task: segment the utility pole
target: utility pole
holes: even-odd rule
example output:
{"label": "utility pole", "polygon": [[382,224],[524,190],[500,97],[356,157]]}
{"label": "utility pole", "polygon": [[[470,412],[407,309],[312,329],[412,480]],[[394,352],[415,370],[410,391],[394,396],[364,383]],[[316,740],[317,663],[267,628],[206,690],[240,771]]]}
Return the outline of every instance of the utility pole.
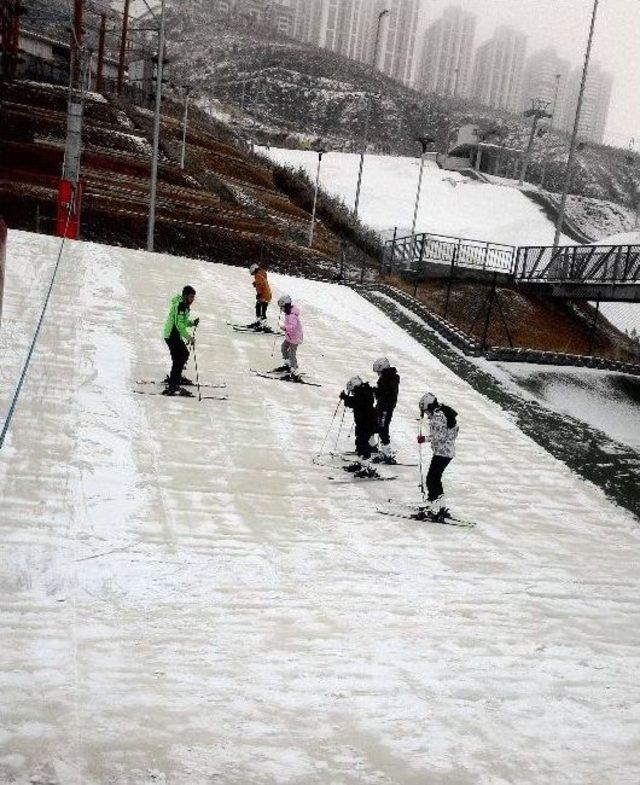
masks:
{"label": "utility pole", "polygon": [[58,190],[56,236],[77,239],[79,235],[81,207],[82,184],[80,179],[82,144],[82,123],[85,83],[83,70],[88,64],[83,43],[82,19],[83,15],[83,0],[74,0],[74,22],[71,31],[71,50],[69,91],[67,109],[67,132],[62,174]]}
{"label": "utility pole", "polygon": [[313,244],[314,234],[315,219],[319,186],[320,172],[322,157],[326,151],[322,148],[316,151],[318,155],[318,163],[316,177],[312,213],[309,231],[308,247],[312,248]]}
{"label": "utility pole", "polygon": [[101,93],[103,89],[103,78],[104,56],[106,32],[106,15],[104,12],[101,17],[99,33],[97,66],[96,79],[96,92]]}
{"label": "utility pole", "polygon": [[589,34],[584,63],[580,88],[568,158],[566,167],[563,187],[556,226],[554,240],[553,244],[554,248],[558,246],[564,223],[566,204],[571,177],[571,171],[577,145],[577,139],[581,112],[585,88],[594,33],[599,0],[594,0]]}
{"label": "utility pole", "polygon": [[526,176],[531,157],[535,135],[539,120],[546,118],[550,118],[553,116],[547,110],[548,102],[538,99],[535,101],[532,100],[532,108],[524,112],[524,117],[533,117],[528,145],[523,159],[520,173],[519,186],[523,186]]}
{"label": "utility pole", "polygon": [[[359,169],[354,207],[354,217],[358,217],[362,178],[364,163],[364,158],[368,142],[370,113],[371,109],[370,102],[370,98],[368,95],[367,100],[365,122],[363,145],[363,149],[360,155]],[[381,23],[384,16],[390,13],[390,9],[383,9],[378,15],[372,63],[372,76],[377,69],[378,49]]]}
{"label": "utility pole", "polygon": [[185,162],[186,148],[187,122],[188,118],[188,106],[190,90],[190,86],[185,86],[185,97],[183,121],[182,138],[182,144],[180,164],[180,168],[184,169]]}
{"label": "utility pole", "polygon": [[72,89],[81,90],[82,70],[82,61],[81,54],[83,43],[83,0],[74,0],[74,22],[72,30],[71,59],[71,64],[72,74],[71,79]]}
{"label": "utility pole", "polygon": [[124,0],[124,6],[122,24],[122,29],[120,49],[118,70],[117,83],[117,94],[121,95],[123,86],[125,58],[127,41],[130,0]]}
{"label": "utility pole", "polygon": [[147,238],[147,251],[153,252],[154,248],[155,221],[157,186],[157,177],[159,150],[160,118],[162,95],[163,66],[165,37],[165,0],[161,0],[157,60],[154,128],[151,175],[150,199]]}
{"label": "utility pole", "polygon": [[415,234],[421,190],[426,152],[427,150],[427,146],[435,141],[430,137],[422,136],[415,139],[420,143],[422,150],[420,161],[420,166],[417,190],[412,223],[411,234],[412,238]]}

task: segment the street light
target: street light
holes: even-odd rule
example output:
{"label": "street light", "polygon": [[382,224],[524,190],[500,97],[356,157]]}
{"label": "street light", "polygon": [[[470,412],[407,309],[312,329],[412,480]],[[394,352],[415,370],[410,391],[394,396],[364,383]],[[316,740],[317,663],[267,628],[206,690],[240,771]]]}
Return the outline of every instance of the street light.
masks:
{"label": "street light", "polygon": [[428,145],[434,142],[433,138],[426,136],[420,136],[415,139],[421,144],[422,149],[419,174],[416,197],[412,223],[411,236],[413,237],[415,233],[420,196],[424,169],[425,157]]}
{"label": "street light", "polygon": [[[370,99],[368,96],[367,100],[364,135],[363,146],[363,150],[360,155],[359,171],[356,192],[354,208],[354,218],[358,216],[365,152],[368,140],[370,109]],[[390,9],[383,9],[378,15],[372,65],[372,75],[377,68],[378,50],[381,22],[385,15],[390,13]]]}
{"label": "street light", "polygon": [[523,158],[518,186],[523,186],[531,157],[535,134],[539,120],[546,118],[552,119],[552,114],[547,111],[549,101],[538,99],[532,101],[532,108],[524,112],[524,117],[533,117],[530,136],[527,148]]}
{"label": "street light", "polygon": [[582,76],[569,152],[566,168],[562,194],[557,219],[553,244],[554,248],[558,246],[564,223],[564,218],[567,199],[571,176],[571,170],[576,150],[580,118],[585,88],[594,33],[598,4],[599,0],[594,0],[590,28],[583,69]]}
{"label": "street light", "polygon": [[186,85],[185,90],[185,99],[183,121],[182,144],[180,164],[180,168],[184,169],[185,162],[186,148],[187,120],[188,116],[188,104],[190,91],[190,87]]}
{"label": "street light", "polygon": [[308,243],[309,248],[312,248],[313,244],[315,219],[318,193],[321,163],[322,157],[326,151],[321,148],[316,151],[318,155],[318,162],[315,185],[313,204]]}
{"label": "street light", "polygon": [[155,219],[156,205],[158,159],[160,127],[160,117],[162,94],[163,64],[165,37],[165,0],[161,0],[157,71],[156,78],[156,92],[154,126],[153,146],[151,170],[151,181],[147,241],[147,251],[153,252],[154,248]]}

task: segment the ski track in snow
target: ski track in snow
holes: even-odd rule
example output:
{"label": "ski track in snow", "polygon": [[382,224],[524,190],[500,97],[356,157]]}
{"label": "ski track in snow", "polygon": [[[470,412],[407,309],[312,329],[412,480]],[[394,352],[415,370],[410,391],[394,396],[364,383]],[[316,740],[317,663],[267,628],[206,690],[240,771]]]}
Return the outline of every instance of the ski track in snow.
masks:
{"label": "ski track in snow", "polygon": [[[306,339],[299,352],[302,367],[322,388],[299,387],[254,378],[247,369],[279,365],[278,342],[267,336],[236,334],[225,322],[250,318],[254,299],[246,270],[82,243],[68,243],[28,377],[0,461],[0,717],[0,783],[79,783],[90,785],[298,783],[308,785],[493,785],[501,784],[635,785],[640,777],[638,759],[640,606],[637,579],[638,522],[524,436],[512,422],[371,305],[347,288],[273,275],[274,296],[288,290],[301,307]],[[391,431],[404,459],[415,460],[416,400],[429,387],[460,412],[459,454],[445,476],[454,510],[479,522],[475,531],[416,524],[375,514],[375,503],[389,497],[417,499],[417,470],[405,467],[395,483],[332,486],[328,469],[312,464],[346,379],[356,372],[371,379],[371,363],[387,353],[402,376],[401,397]],[[230,400],[204,402],[133,395],[136,378],[161,378],[169,360],[160,335],[170,296],[188,282],[199,291],[193,311],[201,316],[197,348],[201,379],[227,381]],[[50,238],[11,231],[5,317],[30,339],[40,303],[57,243]],[[4,346],[0,402],[9,402],[28,341]],[[17,261],[33,281],[45,281],[29,297]],[[347,413],[340,444],[347,449],[351,417]]]}

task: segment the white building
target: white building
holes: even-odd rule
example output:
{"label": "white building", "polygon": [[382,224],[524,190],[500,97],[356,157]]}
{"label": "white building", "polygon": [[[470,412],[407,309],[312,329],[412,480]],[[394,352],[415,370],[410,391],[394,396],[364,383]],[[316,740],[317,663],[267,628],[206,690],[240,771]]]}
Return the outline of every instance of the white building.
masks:
{"label": "white building", "polygon": [[481,45],[476,52],[471,95],[486,106],[513,111],[519,111],[521,104],[522,83],[527,41],[526,36],[507,26],[497,28],[492,38]]}
{"label": "white building", "polygon": [[463,11],[458,5],[446,9],[441,17],[427,28],[424,34],[422,54],[416,81],[417,88],[425,92],[431,92],[445,96],[464,96],[468,94],[476,23],[476,18],[473,14]]}
{"label": "white building", "polygon": [[539,100],[547,103],[549,112],[553,115],[551,123],[553,127],[560,128],[560,120],[566,101],[570,68],[570,62],[559,57],[555,49],[550,47],[536,52],[527,61],[523,81],[523,86],[521,96],[521,110],[531,109],[531,102]]}
{"label": "white building", "polygon": [[[613,80],[611,74],[603,70],[598,62],[592,62],[587,76],[578,133],[580,139],[600,144],[603,143],[611,96]],[[569,76],[566,100],[558,123],[562,129],[570,133],[573,129],[580,85],[582,76],[582,68],[576,68]]]}
{"label": "white building", "polygon": [[371,48],[375,39],[375,26],[379,14],[384,8],[389,9],[389,14],[382,20],[378,56],[378,68],[387,75],[407,85],[412,83],[414,74],[417,31],[420,5],[419,0],[377,0],[372,4],[373,10],[369,36]]}

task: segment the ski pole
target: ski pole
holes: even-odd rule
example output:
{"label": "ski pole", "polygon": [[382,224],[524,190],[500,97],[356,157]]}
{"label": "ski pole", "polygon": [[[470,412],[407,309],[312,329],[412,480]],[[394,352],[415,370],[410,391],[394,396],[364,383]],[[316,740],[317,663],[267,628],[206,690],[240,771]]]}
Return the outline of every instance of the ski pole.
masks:
{"label": "ski pole", "polygon": [[198,400],[201,402],[202,399],[199,378],[199,374],[197,361],[196,346],[195,338],[198,325],[196,323],[194,330],[192,338],[193,346],[193,352],[194,362],[196,377],[196,383],[198,391]]}
{"label": "ski pole", "polygon": [[321,455],[330,432],[334,421],[340,406],[342,402],[340,398],[335,409],[329,426],[327,430],[323,441],[320,449],[316,456],[317,458]]}
{"label": "ski pole", "polygon": [[424,479],[423,468],[423,449],[422,445],[424,444],[425,438],[423,434],[423,422],[421,417],[419,424],[419,434],[417,439],[419,455],[419,467],[420,479],[419,486],[424,503],[425,497]]}
{"label": "ski pole", "polygon": [[346,407],[344,407],[342,416],[336,439],[336,440],[333,453],[336,454],[337,452],[338,445],[343,426],[346,409]]}
{"label": "ski pole", "polygon": [[277,340],[277,334],[274,338],[272,348],[271,357],[273,358],[275,350],[275,348]]}

